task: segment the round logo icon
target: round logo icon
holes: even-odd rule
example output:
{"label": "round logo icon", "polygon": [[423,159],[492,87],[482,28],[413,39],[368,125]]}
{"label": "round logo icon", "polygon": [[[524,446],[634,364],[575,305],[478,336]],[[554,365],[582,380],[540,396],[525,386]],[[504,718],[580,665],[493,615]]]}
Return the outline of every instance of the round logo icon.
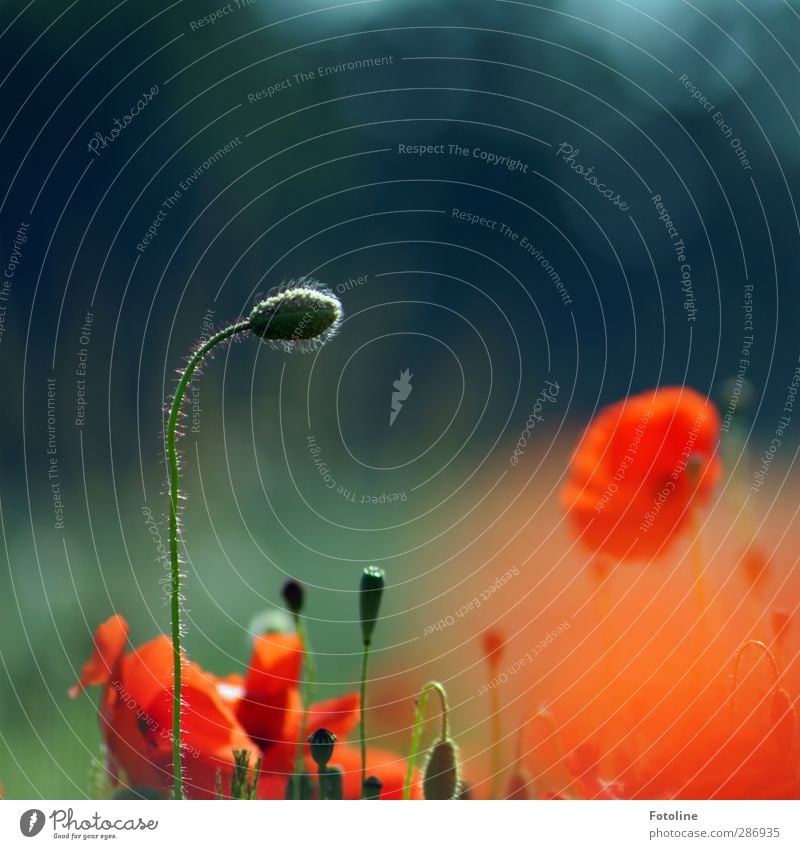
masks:
{"label": "round logo icon", "polygon": [[45,825],[45,815],[41,810],[35,809],[31,809],[22,814],[20,821],[20,829],[23,835],[29,837],[33,837],[39,834]]}

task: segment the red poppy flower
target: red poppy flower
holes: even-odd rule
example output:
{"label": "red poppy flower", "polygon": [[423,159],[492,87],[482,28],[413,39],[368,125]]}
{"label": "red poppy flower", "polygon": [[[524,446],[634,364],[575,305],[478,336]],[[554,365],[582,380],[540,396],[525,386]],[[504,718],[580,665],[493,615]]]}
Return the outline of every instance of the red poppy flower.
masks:
{"label": "red poppy flower", "polygon": [[[284,798],[287,778],[293,771],[303,716],[298,684],[302,661],[301,643],[296,635],[270,635],[256,639],[248,675],[217,678],[184,658],[183,673],[182,763],[187,797],[199,799],[216,797],[217,773],[221,772],[223,793],[229,792],[235,750],[248,750],[251,765],[262,756],[259,798]],[[172,785],[172,645],[164,635],[125,655],[128,627],[122,616],[114,615],[96,630],[94,651],[69,695],[75,696],[86,686],[104,686],[100,704],[100,722],[108,753],[109,771],[115,784],[122,769],[130,786],[166,792]],[[325,726],[343,740],[358,722],[359,695],[349,694],[310,707],[308,728]],[[404,766],[398,755],[372,750],[367,757],[368,768],[384,783],[382,798],[401,798]],[[357,748],[339,744],[333,762],[343,766],[345,798],[360,798],[360,758]],[[316,772],[305,743],[305,769]]]}
{"label": "red poppy flower", "polygon": [[[80,680],[69,692],[74,697],[84,686],[103,685],[104,689],[100,702],[100,722],[108,753],[109,771],[116,785],[121,767],[130,786],[165,792],[172,785],[172,645],[167,637],[161,636],[125,655],[128,627],[123,617],[116,614],[96,629],[94,653],[83,668]],[[236,719],[234,712],[221,696],[215,678],[205,673],[195,664],[184,660],[182,693],[185,706],[183,720],[183,766],[188,794],[191,798],[214,798],[217,770],[222,771],[224,786],[229,786],[234,749],[250,749],[254,760],[258,752]]]}
{"label": "red poppy flower", "polygon": [[721,473],[721,465],[715,454],[719,433],[719,416],[713,405],[695,391],[687,388],[674,387],[654,390],[618,402],[602,410],[586,430],[573,456],[561,497],[570,525],[581,542],[594,551],[610,555],[617,559],[649,559],[660,556],[691,519],[692,505],[705,503]]}

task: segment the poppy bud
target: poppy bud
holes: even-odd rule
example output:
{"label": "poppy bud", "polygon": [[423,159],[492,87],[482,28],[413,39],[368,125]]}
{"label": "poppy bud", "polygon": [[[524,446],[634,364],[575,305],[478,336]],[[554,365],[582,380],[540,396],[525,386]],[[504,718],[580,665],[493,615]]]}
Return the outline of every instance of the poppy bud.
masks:
{"label": "poppy bud", "polygon": [[380,795],[383,788],[383,784],[378,777],[373,775],[367,778],[363,786],[363,798],[366,800],[376,800],[380,799]]}
{"label": "poppy bud", "polygon": [[423,780],[423,792],[425,800],[449,800],[457,798],[459,793],[459,761],[457,748],[455,743],[450,737],[440,740],[435,743],[429,755],[425,768]]}
{"label": "poppy bud", "polygon": [[784,638],[791,623],[791,616],[786,610],[780,609],[775,609],[771,614],[770,620],[772,629],[776,640],[780,641]]}
{"label": "poppy bud", "polygon": [[294,580],[289,580],[284,585],[282,589],[282,596],[286,604],[289,611],[295,616],[299,615],[302,611],[304,602],[305,592],[304,587],[298,582]]}
{"label": "poppy bud", "polygon": [[382,569],[371,565],[365,569],[362,575],[360,586],[360,611],[363,640],[365,645],[369,645],[373,634],[380,607],[381,599],[385,583],[385,575]]}
{"label": "poppy bud", "polygon": [[490,628],[482,634],[482,646],[490,671],[495,674],[498,671],[505,643],[504,635],[497,628]]}
{"label": "poppy bud", "polygon": [[266,341],[276,343],[288,350],[312,348],[325,342],[335,331],[342,318],[342,307],[339,299],[310,278],[302,278],[291,282],[277,292],[258,303],[249,314],[249,329]]}
{"label": "poppy bud", "polygon": [[323,728],[320,728],[313,732],[308,738],[311,756],[320,770],[324,771],[333,754],[335,744],[337,739],[335,734]]}

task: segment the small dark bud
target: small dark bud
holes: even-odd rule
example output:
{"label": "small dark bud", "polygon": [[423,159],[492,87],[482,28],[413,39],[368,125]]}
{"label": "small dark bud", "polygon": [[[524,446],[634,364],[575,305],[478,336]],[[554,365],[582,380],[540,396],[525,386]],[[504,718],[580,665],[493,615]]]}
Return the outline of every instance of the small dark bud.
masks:
{"label": "small dark bud", "polygon": [[308,738],[311,756],[321,771],[325,770],[332,756],[337,738],[335,734],[323,728],[320,728],[313,732]]}
{"label": "small dark bud", "polygon": [[457,747],[452,739],[448,738],[435,743],[429,755],[425,768],[423,779],[423,792],[425,800],[450,800],[458,798],[460,788],[459,761]]}
{"label": "small dark bud", "polygon": [[380,799],[381,792],[383,788],[383,784],[378,777],[373,775],[368,777],[364,782],[363,787],[363,798],[366,800],[376,800]]}
{"label": "small dark bud", "polygon": [[490,670],[494,673],[498,672],[505,644],[505,638],[498,628],[490,628],[482,634],[482,647]]}
{"label": "small dark bud", "polygon": [[284,585],[282,589],[282,595],[289,611],[294,615],[298,615],[302,612],[303,608],[305,593],[304,587],[298,582],[294,580],[289,580]]}
{"label": "small dark bud", "polygon": [[379,612],[383,592],[385,585],[385,575],[382,569],[371,565],[365,569],[362,575],[360,586],[360,614],[363,640],[366,645],[370,644]]}

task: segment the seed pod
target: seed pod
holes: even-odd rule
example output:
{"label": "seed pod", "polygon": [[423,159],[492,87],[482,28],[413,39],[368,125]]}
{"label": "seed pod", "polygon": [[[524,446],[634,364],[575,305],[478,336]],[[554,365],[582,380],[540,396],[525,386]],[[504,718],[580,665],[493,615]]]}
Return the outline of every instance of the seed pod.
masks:
{"label": "seed pod", "polygon": [[423,792],[425,800],[450,800],[459,797],[460,772],[458,752],[455,742],[450,738],[437,740],[431,750],[424,770],[423,783]]}
{"label": "seed pod", "polygon": [[303,277],[288,284],[256,305],[249,315],[249,329],[264,340],[289,351],[296,350],[310,350],[324,343],[337,329],[342,317],[342,306],[338,298],[311,278]]}
{"label": "seed pod", "polygon": [[308,741],[310,749],[310,754],[320,770],[325,770],[329,761],[333,755],[335,744],[337,739],[336,735],[324,728],[320,728],[315,731],[308,737]]}

